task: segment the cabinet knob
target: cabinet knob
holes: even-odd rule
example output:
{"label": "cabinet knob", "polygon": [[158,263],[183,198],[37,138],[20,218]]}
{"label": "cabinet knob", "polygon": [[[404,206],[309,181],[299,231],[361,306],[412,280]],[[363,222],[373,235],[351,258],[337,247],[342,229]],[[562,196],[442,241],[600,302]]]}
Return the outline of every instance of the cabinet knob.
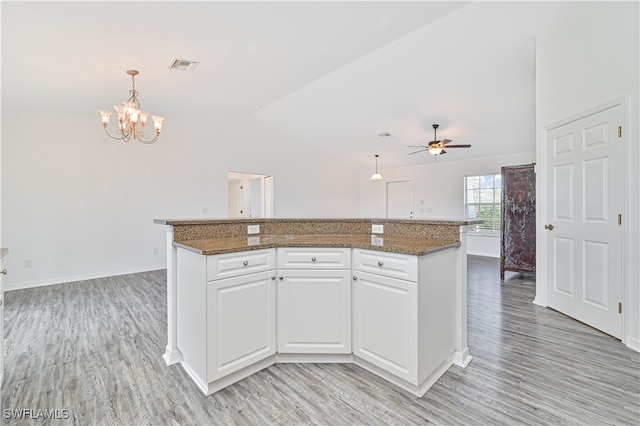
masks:
{"label": "cabinet knob", "polygon": [[378,261],[378,266],[382,267],[383,266],[383,262],[382,261]]}
{"label": "cabinet knob", "polygon": [[554,228],[555,227],[551,224],[547,224],[549,225],[545,225],[544,228],[547,230],[553,230]]}
{"label": "cabinet knob", "polygon": [[358,280],[358,277],[354,275],[353,278],[354,281]]}
{"label": "cabinet knob", "polygon": [[279,277],[279,281],[280,279],[282,281],[284,278],[281,274]]}
{"label": "cabinet knob", "polygon": [[243,261],[243,265],[246,266],[248,266],[248,261],[244,260],[246,261]]}
{"label": "cabinet knob", "polygon": [[5,275],[7,275],[8,271],[7,273],[7,269],[2,269],[4,270],[0,271],[0,274]]}
{"label": "cabinet knob", "polygon": [[316,261],[316,257],[315,256],[311,258],[311,261],[314,262]]}
{"label": "cabinet knob", "polygon": [[276,276],[271,276],[271,280],[275,280],[276,278]]}

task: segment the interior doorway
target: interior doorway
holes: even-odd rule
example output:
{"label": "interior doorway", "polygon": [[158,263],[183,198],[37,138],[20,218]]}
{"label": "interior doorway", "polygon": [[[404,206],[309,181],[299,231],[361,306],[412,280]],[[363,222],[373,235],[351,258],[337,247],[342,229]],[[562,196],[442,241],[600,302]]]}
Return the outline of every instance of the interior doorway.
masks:
{"label": "interior doorway", "polygon": [[228,216],[231,219],[246,218],[268,218],[273,217],[273,177],[269,175],[228,171]]}

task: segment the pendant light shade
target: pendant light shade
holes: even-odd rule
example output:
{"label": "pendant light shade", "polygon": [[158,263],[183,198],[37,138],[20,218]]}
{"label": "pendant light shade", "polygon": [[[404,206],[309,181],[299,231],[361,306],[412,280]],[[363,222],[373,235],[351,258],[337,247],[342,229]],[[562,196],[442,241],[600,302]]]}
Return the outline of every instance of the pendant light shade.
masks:
{"label": "pendant light shade", "polygon": [[383,176],[382,175],[378,173],[377,164],[377,162],[379,155],[376,154],[375,156],[376,160],[376,165],[375,172],[370,178],[370,180],[374,181],[383,180]]}

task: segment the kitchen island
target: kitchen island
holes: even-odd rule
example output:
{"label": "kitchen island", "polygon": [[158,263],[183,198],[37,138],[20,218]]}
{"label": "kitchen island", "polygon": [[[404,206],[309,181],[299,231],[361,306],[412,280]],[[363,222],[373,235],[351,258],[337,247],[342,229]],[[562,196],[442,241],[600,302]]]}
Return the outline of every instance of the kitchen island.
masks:
{"label": "kitchen island", "polygon": [[205,394],[210,394],[277,362],[352,362],[421,397],[453,363],[463,367],[471,361],[466,340],[466,228],[478,221],[455,220],[324,219],[245,219],[239,220],[155,220],[167,228],[168,343],[164,357],[167,364],[180,363]]}

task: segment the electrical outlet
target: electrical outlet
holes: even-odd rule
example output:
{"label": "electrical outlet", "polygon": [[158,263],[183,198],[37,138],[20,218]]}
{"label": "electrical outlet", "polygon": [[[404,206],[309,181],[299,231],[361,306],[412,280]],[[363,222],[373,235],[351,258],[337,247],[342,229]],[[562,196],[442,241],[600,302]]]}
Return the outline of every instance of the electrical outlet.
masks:
{"label": "electrical outlet", "polygon": [[382,225],[372,225],[372,233],[375,234],[383,234],[384,232],[384,226]]}
{"label": "electrical outlet", "polygon": [[31,259],[28,259],[24,260],[24,268],[32,268],[32,261]]}
{"label": "electrical outlet", "polygon": [[259,245],[260,243],[260,238],[259,236],[257,237],[248,237],[247,241],[247,245],[250,246]]}
{"label": "electrical outlet", "polygon": [[247,233],[250,234],[259,234],[260,232],[260,225],[248,225],[247,229]]}
{"label": "electrical outlet", "polygon": [[159,249],[157,248],[153,248],[153,253],[154,255],[158,255],[159,251]]}
{"label": "electrical outlet", "polygon": [[208,209],[206,207],[202,207],[204,208],[201,208],[201,213],[204,214],[208,213]]}

